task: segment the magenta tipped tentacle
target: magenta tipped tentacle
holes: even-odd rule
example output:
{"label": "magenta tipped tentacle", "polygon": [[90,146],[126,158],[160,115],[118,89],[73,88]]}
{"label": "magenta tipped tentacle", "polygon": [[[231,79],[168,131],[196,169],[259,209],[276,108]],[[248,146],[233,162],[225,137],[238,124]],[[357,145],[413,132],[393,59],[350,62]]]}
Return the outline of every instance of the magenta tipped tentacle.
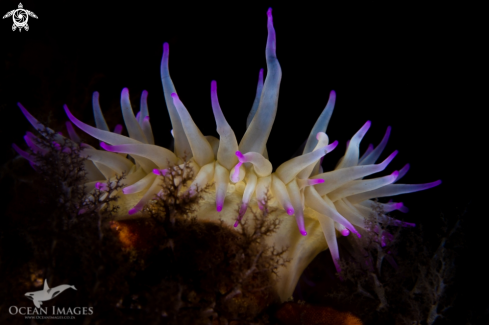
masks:
{"label": "magenta tipped tentacle", "polygon": [[378,146],[367,156],[364,159],[361,164],[364,165],[371,164],[375,163],[380,156],[384,149],[388,141],[391,132],[391,128],[392,127],[388,126],[385,134],[382,140]]}
{"label": "magenta tipped tentacle", "polygon": [[123,125],[121,124],[117,124],[115,127],[113,132],[117,134],[121,134],[123,130]]}
{"label": "magenta tipped tentacle", "polygon": [[[137,145],[131,144],[116,145],[112,146],[106,144],[102,142],[101,145],[102,148],[108,151],[114,152],[123,153],[134,155],[148,159],[155,164],[158,168],[163,169],[167,168],[171,164],[178,164],[178,158],[169,150],[165,148],[158,146],[147,144],[141,144]],[[154,169],[155,168],[151,168],[150,171]]]}
{"label": "magenta tipped tentacle", "polygon": [[218,162],[224,167],[229,170],[238,162],[238,160],[235,155],[235,153],[238,149],[238,144],[234,132],[226,120],[223,114],[218,100],[217,93],[217,84],[214,80],[211,83],[211,97],[212,107],[217,127],[217,131],[220,136],[219,149],[218,148],[217,158]]}
{"label": "magenta tipped tentacle", "polygon": [[149,187],[153,183],[157,176],[156,175],[152,173],[148,173],[147,175],[133,184],[128,186],[127,186],[122,190],[124,194],[132,194],[140,192]]}
{"label": "magenta tipped tentacle", "polygon": [[109,152],[99,150],[89,149],[88,148],[80,151],[80,156],[88,159],[95,162],[101,163],[105,165],[114,171],[119,174],[125,172],[129,172],[134,165],[131,161],[119,155]]}
{"label": "magenta tipped tentacle", "polygon": [[289,195],[286,187],[282,180],[277,176],[274,174],[272,174],[272,178],[271,187],[273,193],[275,197],[279,202],[280,204],[289,215],[293,215],[294,213],[294,209]]}
{"label": "magenta tipped tentacle", "polygon": [[320,214],[319,217],[319,221],[327,243],[336,269],[338,273],[342,271],[339,264],[339,251],[337,242],[336,238],[336,234],[333,220],[325,216]]}
{"label": "magenta tipped tentacle", "polygon": [[21,156],[31,162],[35,164],[35,156],[32,155],[26,152],[21,149],[14,143],[13,142],[12,146],[15,151]]}
{"label": "magenta tipped tentacle", "polygon": [[400,180],[403,176],[405,176],[408,171],[410,167],[410,166],[411,165],[407,164],[399,170],[399,174],[396,180],[396,182]]}
{"label": "magenta tipped tentacle", "polygon": [[30,114],[20,102],[16,103],[21,110],[24,115],[34,128],[39,131],[42,135],[42,132],[46,132],[50,134],[54,134],[54,140],[60,142],[64,140],[63,136],[56,133],[51,129],[46,127]]}
{"label": "magenta tipped tentacle", "polygon": [[429,183],[421,184],[390,184],[386,186],[370,191],[351,196],[349,199],[352,203],[356,203],[364,201],[373,198],[391,196],[402,194],[415,192],[428,189],[437,186],[441,184],[441,180],[437,180],[437,181]]}
{"label": "magenta tipped tentacle", "polygon": [[361,165],[364,159],[372,152],[374,148],[373,144],[369,144],[367,149],[364,153],[359,159],[359,163],[357,164]]}
{"label": "magenta tipped tentacle", "polygon": [[303,169],[312,164],[318,161],[318,160],[336,147],[338,142],[336,141],[330,145],[303,155],[293,158],[279,166],[275,173],[286,185],[288,183],[300,173]]}
{"label": "magenta tipped tentacle", "polygon": [[214,161],[210,163],[201,167],[197,174],[197,175],[192,183],[189,187],[189,194],[191,195],[195,194],[197,189],[201,189],[202,188],[209,182],[214,178],[215,163]]}
{"label": "magenta tipped tentacle", "polygon": [[121,95],[121,108],[123,116],[124,121],[130,137],[142,143],[147,143],[147,140],[143,133],[143,132],[134,114],[130,101],[128,88],[123,88]]}
{"label": "magenta tipped tentacle", "polygon": [[64,105],[64,109],[70,121],[83,131],[95,138],[99,140],[113,145],[128,144],[142,144],[142,142],[136,140],[125,136],[113,133],[109,131],[104,131],[86,124],[77,119],[68,109],[67,105]]}
{"label": "magenta tipped tentacle", "polygon": [[258,83],[257,87],[256,94],[252,107],[252,108],[247,118],[246,125],[247,128],[250,124],[258,108],[259,103],[263,87],[263,75],[264,69],[260,69],[259,74]]}
{"label": "magenta tipped tentacle", "polygon": [[303,236],[307,235],[304,222],[304,208],[302,196],[303,196],[301,192],[296,179],[294,179],[286,186],[292,205],[294,209],[296,221],[299,231]]}
{"label": "magenta tipped tentacle", "polygon": [[146,192],[137,204],[131,209],[128,212],[129,215],[132,215],[136,213],[141,211],[148,202],[155,197],[161,188],[160,183],[160,179],[158,179],[159,178],[155,176],[155,178],[150,188]]}
{"label": "magenta tipped tentacle", "polygon": [[102,113],[99,102],[99,94],[97,91],[93,93],[92,98],[92,104],[95,123],[97,128],[105,131],[109,131],[109,129]]}
{"label": "magenta tipped tentacle", "polygon": [[[324,156],[320,158],[319,162],[315,162],[311,164],[305,168],[301,171],[299,173],[297,176],[298,178],[303,179],[309,178],[312,175],[317,175],[319,172],[321,163],[324,158]],[[323,132],[318,132],[316,136],[317,142],[316,146],[313,151],[319,150],[323,148],[324,146],[328,146],[329,142],[329,139],[327,135]],[[335,148],[331,147],[330,149],[332,150]]]}
{"label": "magenta tipped tentacle", "polygon": [[48,149],[44,148],[36,143],[38,141],[37,137],[33,134],[31,132],[27,131],[25,137],[24,135],[24,139],[26,143],[32,151],[36,153],[41,153],[39,154],[44,155],[48,153],[49,151]]}
{"label": "magenta tipped tentacle", "polygon": [[326,195],[323,199],[313,187],[306,187],[304,191],[305,202],[310,208],[323,215],[326,216],[344,226],[360,238],[361,236],[351,223],[337,211],[334,205]]}
{"label": "magenta tipped tentacle", "polygon": [[329,98],[327,104],[312,129],[310,133],[303,151],[303,154],[309,153],[316,147],[317,141],[316,135],[320,132],[326,132],[329,121],[333,112],[336,99],[336,94],[334,90],[331,90]]}
{"label": "magenta tipped tentacle", "polygon": [[321,184],[325,182],[323,179],[300,179],[298,178],[296,179],[299,189],[302,189],[307,186],[313,186],[319,184]]}
{"label": "magenta tipped tentacle", "polygon": [[165,100],[171,121],[173,130],[175,154],[180,158],[186,157],[188,159],[192,158],[192,149],[183,128],[182,122],[173,101],[171,94],[176,92],[175,88],[170,76],[168,64],[169,54],[169,43],[163,43],[163,54],[161,64],[161,77]]}
{"label": "magenta tipped tentacle", "polygon": [[279,91],[282,73],[281,68],[276,56],[276,36],[273,24],[271,9],[267,12],[268,20],[267,26],[268,28],[268,35],[266,47],[266,51],[267,73],[257,110],[239,145],[239,151],[244,152],[256,152],[263,154],[276,115]]}
{"label": "magenta tipped tentacle", "polygon": [[142,122],[141,117],[141,111],[139,111],[136,115],[136,117],[135,117],[137,121],[140,125],[140,127]]}
{"label": "magenta tipped tentacle", "polygon": [[80,138],[76,132],[71,122],[70,121],[66,121],[66,125],[68,134],[72,141],[73,141],[77,143],[81,143],[81,139]]}
{"label": "magenta tipped tentacle", "polygon": [[98,182],[97,182],[95,186],[98,190],[103,191],[108,191],[109,188],[107,184],[106,183]]}
{"label": "magenta tipped tentacle", "polygon": [[141,126],[143,132],[147,140],[147,143],[150,144],[154,145],[154,138],[151,125],[150,122],[150,118],[151,117],[147,116],[142,119]]}
{"label": "magenta tipped tentacle", "polygon": [[229,182],[229,173],[227,169],[222,166],[217,162],[216,161],[215,168],[215,173],[214,177],[216,184],[216,208],[219,213],[221,211],[223,207],[227,189]]}
{"label": "magenta tipped tentacle", "polygon": [[316,189],[321,196],[329,193],[343,186],[345,186],[351,181],[361,179],[366,176],[379,172],[384,170],[387,166],[397,154],[397,151],[394,151],[390,156],[385,159],[382,163],[374,165],[356,166],[345,168],[343,168],[313,176],[316,179],[322,178],[325,182],[321,184],[315,186]]}
{"label": "magenta tipped tentacle", "polygon": [[140,104],[140,109],[141,114],[140,119],[141,123],[146,117],[149,117],[149,113],[147,101],[148,93],[148,91],[144,90],[143,90],[141,95]]}
{"label": "magenta tipped tentacle", "polygon": [[399,171],[395,171],[390,175],[378,178],[366,180],[355,180],[351,181],[346,184],[327,194],[329,199],[334,202],[342,198],[356,195],[360,193],[368,192],[393,183],[397,177]]}
{"label": "magenta tipped tentacle", "polygon": [[214,154],[211,146],[194,122],[191,117],[186,108],[181,101],[176,93],[172,93],[173,102],[179,115],[182,124],[184,128],[184,131],[190,145],[192,152],[193,157],[196,162],[200,167],[211,162],[214,161]]}
{"label": "magenta tipped tentacle", "polygon": [[359,151],[359,146],[361,141],[371,125],[371,121],[367,121],[360,129],[352,138],[349,144],[348,144],[346,152],[341,161],[336,168],[336,169],[349,167],[358,165]]}
{"label": "magenta tipped tentacle", "polygon": [[250,152],[243,154],[239,151],[234,152],[238,158],[239,162],[244,163],[249,163],[253,164],[254,170],[258,176],[263,177],[270,175],[273,169],[273,168],[269,160],[265,158],[260,154],[256,152]]}

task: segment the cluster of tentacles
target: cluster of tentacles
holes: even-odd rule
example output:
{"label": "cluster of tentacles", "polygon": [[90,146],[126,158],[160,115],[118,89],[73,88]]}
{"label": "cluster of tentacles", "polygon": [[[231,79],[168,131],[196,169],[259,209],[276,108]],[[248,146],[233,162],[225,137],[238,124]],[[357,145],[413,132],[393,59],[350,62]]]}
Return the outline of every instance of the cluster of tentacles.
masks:
{"label": "cluster of tentacles", "polygon": [[[161,76],[166,103],[173,127],[174,151],[155,145],[148,111],[146,90],[142,93],[139,113],[134,115],[127,88],[123,89],[121,97],[122,114],[129,136],[121,135],[122,125],[110,131],[100,109],[98,92],[93,93],[93,109],[96,127],[81,122],[64,106],[68,119],[81,130],[101,141],[102,150],[82,143],[71,123],[66,122],[70,139],[79,144],[83,156],[87,158],[85,166],[87,173],[86,194],[89,201],[91,191],[96,188],[103,191],[116,175],[126,172],[125,187],[118,203],[121,207],[116,219],[142,217],[141,209],[157,195],[164,196],[160,188],[161,177],[173,171],[172,166],[181,165],[186,157],[197,175],[190,186],[181,188],[182,192],[192,196],[196,189],[214,182],[213,211],[204,202],[196,217],[211,220],[221,219],[234,227],[252,206],[262,207],[263,198],[269,193],[285,219],[295,215],[296,229],[286,226],[277,237],[277,242],[288,246],[308,246],[299,238],[319,231],[322,239],[315,239],[320,250],[329,249],[338,269],[339,254],[336,239],[336,230],[345,237],[351,232],[360,236],[355,227],[366,228],[365,221],[371,214],[374,202],[370,199],[424,190],[439,185],[440,181],[418,185],[395,184],[409,170],[409,164],[387,176],[363,180],[366,176],[383,171],[396,155],[396,150],[380,163],[376,164],[389,138],[390,126],[378,147],[370,145],[363,155],[359,155],[359,144],[371,125],[368,120],[350,140],[345,153],[333,171],[323,172],[321,165],[322,159],[337,146],[337,141],[330,143],[325,131],[334,107],[336,95],[331,91],[328,103],[311,131],[301,155],[283,163],[274,172],[267,154],[266,145],[276,113],[281,75],[281,68],[276,56],[275,31],[273,26],[271,8],[268,13],[268,37],[266,47],[267,74],[263,83],[263,68],[260,72],[256,96],[247,121],[247,131],[239,143],[232,129],[226,121],[218,101],[216,81],[211,82],[211,101],[220,139],[202,134],[178,96],[170,76],[168,67],[169,45],[164,43],[161,67]],[[292,289],[304,267],[317,253],[317,249],[302,247],[300,251],[311,250],[307,257],[293,256],[301,265],[293,268],[295,274],[285,279]],[[48,149],[41,146],[32,133],[28,132],[24,139],[32,151],[42,154]],[[20,103],[20,109],[35,128],[43,132],[54,132],[37,121]],[[407,211],[403,204],[390,202],[381,205],[385,213],[394,210]],[[14,145],[15,149],[35,167],[35,157]],[[387,221],[406,226],[414,226],[385,217]],[[288,288],[281,296],[285,300],[291,293]],[[56,134],[58,141],[64,141],[62,134]],[[240,204],[239,213],[236,212],[236,201]],[[298,250],[291,249],[292,254],[301,254]]]}

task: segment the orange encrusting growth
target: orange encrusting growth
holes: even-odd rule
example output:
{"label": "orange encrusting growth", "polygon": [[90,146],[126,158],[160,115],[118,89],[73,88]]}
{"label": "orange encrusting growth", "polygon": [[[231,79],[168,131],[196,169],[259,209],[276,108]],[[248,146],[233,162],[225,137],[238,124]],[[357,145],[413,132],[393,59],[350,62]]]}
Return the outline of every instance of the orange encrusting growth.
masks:
{"label": "orange encrusting growth", "polygon": [[330,307],[316,306],[289,302],[283,304],[276,314],[277,319],[284,325],[310,324],[321,325],[363,325],[362,321],[357,317],[348,312],[344,312],[338,311]]}

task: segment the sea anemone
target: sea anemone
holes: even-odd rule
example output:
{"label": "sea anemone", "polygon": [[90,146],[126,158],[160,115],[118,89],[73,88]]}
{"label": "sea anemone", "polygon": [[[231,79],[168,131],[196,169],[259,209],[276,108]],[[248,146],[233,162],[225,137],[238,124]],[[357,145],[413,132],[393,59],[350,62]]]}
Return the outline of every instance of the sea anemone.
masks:
{"label": "sea anemone", "polygon": [[[211,101],[219,138],[203,135],[180,99],[170,76],[168,67],[169,45],[164,43],[161,67],[161,77],[164,94],[173,129],[174,146],[171,150],[155,145],[147,102],[148,93],[144,90],[141,96],[140,112],[135,115],[131,106],[128,88],[123,88],[121,96],[122,113],[129,136],[121,135],[122,126],[117,126],[111,133],[102,113],[97,92],[93,93],[93,110],[96,127],[85,124],[75,117],[65,104],[64,109],[71,122],[67,122],[68,135],[85,159],[87,175],[85,204],[90,205],[95,190],[105,192],[120,174],[125,174],[121,196],[116,204],[120,207],[114,220],[148,217],[143,208],[150,205],[155,197],[166,197],[160,185],[166,174],[173,173],[184,163],[192,167],[195,178],[189,186],[180,186],[181,193],[190,196],[212,183],[194,215],[200,220],[215,222],[221,220],[230,227],[239,227],[242,220],[258,209],[274,207],[281,221],[280,230],[267,238],[267,246],[288,247],[284,257],[289,260],[288,265],[279,267],[276,291],[283,302],[290,297],[303,270],[319,252],[329,249],[338,273],[340,269],[337,236],[361,235],[357,229],[369,227],[365,221],[380,207],[384,213],[396,210],[406,213],[407,209],[401,202],[378,203],[371,199],[424,190],[439,185],[441,181],[422,184],[394,184],[404,176],[409,168],[408,164],[389,175],[368,179],[364,177],[383,171],[396,155],[396,150],[380,163],[376,163],[385,148],[391,130],[389,126],[379,146],[370,146],[361,156],[359,150],[360,142],[372,124],[368,120],[347,144],[345,153],[333,171],[323,172],[321,164],[323,157],[337,147],[338,141],[331,142],[325,132],[335,105],[336,95],[332,90],[327,105],[314,125],[300,154],[274,169],[268,158],[266,146],[276,114],[282,71],[276,55],[276,39],[271,10],[269,8],[266,53],[267,72],[265,79],[263,68],[259,73],[256,96],[246,123],[247,129],[242,139],[238,142],[219,105],[216,81],[211,81]],[[66,138],[41,124],[19,103],[20,108],[27,119],[42,134],[50,133],[54,140],[52,148],[44,147],[29,131],[24,138],[30,150],[41,155],[65,142]],[[72,124],[101,142],[102,150],[82,143]],[[14,149],[36,168],[36,158],[14,144]],[[414,226],[414,224],[395,220],[383,214],[378,221],[403,226]],[[77,214],[86,213],[86,207],[81,205]]]}

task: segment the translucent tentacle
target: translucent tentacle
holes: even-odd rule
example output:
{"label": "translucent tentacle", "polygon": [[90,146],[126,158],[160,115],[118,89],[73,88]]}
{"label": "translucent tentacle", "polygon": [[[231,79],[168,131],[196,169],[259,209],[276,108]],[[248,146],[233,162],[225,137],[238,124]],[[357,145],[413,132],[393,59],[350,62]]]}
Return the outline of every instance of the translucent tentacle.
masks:
{"label": "translucent tentacle", "polygon": [[163,43],[163,53],[161,65],[161,77],[165,100],[172,124],[174,141],[174,153],[180,158],[186,157],[188,159],[192,158],[192,152],[190,144],[184,131],[180,117],[175,107],[171,94],[176,92],[175,88],[171,79],[168,66],[169,51],[169,47],[168,43]]}
{"label": "translucent tentacle", "polygon": [[248,128],[258,108],[261,95],[263,87],[263,74],[264,70],[260,68],[258,82],[256,94],[252,107],[252,108],[247,118],[246,125],[247,129]]}
{"label": "translucent tentacle", "polygon": [[311,152],[316,146],[318,142],[317,136],[318,132],[326,132],[327,127],[330,119],[333,112],[336,99],[336,95],[335,91],[331,91],[327,104],[312,129],[307,140],[303,153],[304,154]]}
{"label": "translucent tentacle", "polygon": [[152,161],[158,168],[162,169],[166,168],[171,164],[178,164],[178,159],[173,152],[165,148],[153,145],[147,144],[140,144],[136,145],[132,144],[127,144],[111,146],[106,144],[102,142],[101,144],[102,148],[108,151],[114,152],[123,153],[140,156],[148,159]]}
{"label": "translucent tentacle", "polygon": [[249,163],[253,164],[254,170],[258,176],[263,177],[270,175],[273,169],[273,168],[269,160],[265,158],[260,154],[256,152],[249,152],[243,155],[240,151],[236,151],[236,156],[238,157],[239,163],[237,164],[244,163]]}
{"label": "translucent tentacle", "polygon": [[75,125],[79,128],[86,133],[99,140],[113,145],[128,144],[144,144],[137,140],[118,134],[96,128],[84,123],[79,120],[71,113],[66,105],[64,105],[64,109],[68,117],[74,125]]}
{"label": "translucent tentacle", "polygon": [[99,92],[95,91],[92,96],[92,104],[95,123],[97,128],[101,130],[108,131],[109,131],[108,125],[107,124],[104,118],[99,102]]}
{"label": "translucent tentacle", "polygon": [[67,121],[66,124],[68,134],[71,140],[77,143],[81,143],[81,139],[80,138],[76,132],[71,122],[69,121]]}
{"label": "translucent tentacle", "polygon": [[154,136],[153,134],[151,125],[149,120],[150,118],[151,117],[147,116],[142,119],[142,125],[141,127],[144,134],[147,140],[147,143],[150,144],[154,145]]}
{"label": "translucent tentacle", "polygon": [[[312,175],[315,175],[319,169],[319,167],[324,157],[320,159],[320,161],[312,164],[303,169],[298,175],[297,177],[300,178],[308,178]],[[318,132],[316,135],[317,142],[316,146],[313,151],[319,150],[321,148],[328,145],[329,143],[329,139],[327,135],[323,132]]]}
{"label": "translucent tentacle", "polygon": [[189,188],[189,192],[191,195],[195,194],[195,193],[197,189],[201,189],[214,178],[215,163],[214,161],[210,163],[201,167],[197,174],[197,175],[192,183]]}
{"label": "translucent tentacle", "polygon": [[217,162],[216,161],[215,168],[215,173],[214,177],[216,184],[216,209],[219,213],[223,207],[227,189],[229,182],[229,171]]}
{"label": "translucent tentacle", "polygon": [[362,165],[363,160],[374,150],[374,148],[373,144],[369,144],[368,147],[364,153],[359,159],[359,163],[357,164]]}
{"label": "translucent tentacle", "polygon": [[320,174],[313,177],[315,179],[322,179],[326,182],[316,186],[316,189],[321,196],[330,192],[342,186],[351,181],[356,179],[360,179],[364,177],[384,170],[387,166],[394,158],[397,155],[398,151],[396,150],[380,164],[363,166],[356,166],[345,168],[339,169],[332,171]]}
{"label": "translucent tentacle", "polygon": [[42,145],[38,144],[38,140],[36,136],[32,133],[28,131],[27,131],[25,137],[24,135],[24,139],[26,143],[33,152],[42,154],[43,155],[47,154],[49,151],[49,149],[44,148]]}
{"label": "translucent tentacle", "polygon": [[275,197],[276,198],[287,213],[289,215],[293,215],[294,213],[294,208],[291,202],[291,200],[286,187],[282,180],[274,174],[272,174],[272,190]]}
{"label": "translucent tentacle", "polygon": [[211,95],[212,107],[217,126],[217,131],[220,137],[219,147],[217,155],[217,159],[220,165],[224,167],[229,171],[235,166],[238,161],[235,153],[238,149],[238,144],[234,132],[226,120],[223,114],[218,100],[217,93],[217,84],[214,80],[211,83]]}
{"label": "translucent tentacle", "polygon": [[147,140],[143,133],[143,132],[136,118],[135,118],[133,110],[130,101],[128,88],[123,88],[121,95],[121,108],[123,116],[124,121],[130,137],[142,143],[147,143]]}
{"label": "translucent tentacle", "polygon": [[267,73],[257,111],[239,145],[239,150],[243,152],[254,152],[263,153],[275,118],[277,107],[280,83],[282,74],[280,66],[276,56],[276,36],[273,24],[272,12],[270,7],[267,13],[268,17],[268,35],[266,49]]}
{"label": "translucent tentacle", "polygon": [[[187,110],[181,101],[176,93],[171,94],[173,101],[180,118],[180,120],[184,128],[184,131],[190,145],[194,159],[199,166],[202,166],[211,162],[214,161],[214,154],[211,146],[199,129],[195,124]],[[174,127],[174,135],[176,135]]]}
{"label": "translucent tentacle", "polygon": [[395,182],[399,181],[408,171],[410,167],[410,166],[411,165],[407,164],[399,170],[399,174],[398,177]]}
{"label": "translucent tentacle", "polygon": [[304,223],[304,208],[303,203],[301,198],[302,196],[301,192],[296,180],[294,179],[287,185],[287,189],[294,211],[297,225],[300,232],[305,237],[307,234]]}
{"label": "translucent tentacle", "polygon": [[363,165],[371,164],[375,163],[378,158],[379,158],[385,147],[388,141],[391,132],[391,128],[392,127],[388,126],[385,134],[382,140],[378,146],[367,156],[365,157],[361,163]]}
{"label": "translucent tentacle", "polygon": [[132,215],[142,210],[145,205],[152,199],[153,199],[158,192],[161,188],[161,176],[156,176],[156,177],[151,186],[136,205],[131,209],[128,212],[129,215]]}
{"label": "translucent tentacle", "polygon": [[318,214],[318,219],[325,237],[331,255],[336,269],[338,273],[342,271],[339,264],[339,251],[337,242],[336,238],[336,234],[334,225],[334,221],[328,217],[322,214]]}
{"label": "translucent tentacle", "polygon": [[437,186],[441,184],[441,180],[438,180],[430,183],[420,184],[390,184],[381,188],[374,190],[355,195],[348,198],[350,202],[354,204],[360,202],[373,198],[389,196],[393,196],[401,194],[410,193],[428,189]]}
{"label": "translucent tentacle", "polygon": [[398,175],[398,171],[395,171],[390,175],[373,179],[365,180],[354,180],[327,194],[328,198],[334,202],[339,199],[374,190],[381,187],[385,186],[394,182]]}
{"label": "translucent tentacle", "polygon": [[345,154],[336,168],[337,169],[349,167],[357,165],[359,156],[359,145],[365,134],[368,130],[370,128],[371,122],[367,121],[357,133],[351,139]]}
{"label": "translucent tentacle", "polygon": [[243,195],[242,200],[242,204],[239,211],[239,215],[234,227],[238,227],[239,221],[244,215],[247,209],[248,205],[248,204],[253,193],[254,193],[257,182],[257,177],[255,173],[251,167],[250,169],[246,175],[246,186]]}
{"label": "translucent tentacle", "polygon": [[219,147],[220,140],[213,136],[205,136],[206,140],[208,141],[212,148],[214,154],[214,158],[217,159],[217,155]]}
{"label": "translucent tentacle", "polygon": [[42,132],[46,132],[54,135],[54,141],[58,142],[62,142],[64,141],[64,137],[63,136],[59,134],[54,132],[55,131],[51,129],[47,127],[46,127],[30,114],[21,103],[17,103],[18,106],[21,110],[24,115],[34,128],[40,132],[42,135]]}
{"label": "translucent tentacle", "polygon": [[88,159],[92,161],[101,163],[105,165],[120,174],[123,172],[129,172],[134,165],[131,161],[116,154],[99,150],[88,149],[80,150],[80,156]]}
{"label": "translucent tentacle", "polygon": [[333,150],[337,146],[338,142],[336,141],[331,144],[322,148],[294,158],[290,160],[285,162],[277,168],[275,174],[286,184],[288,183],[299,174],[299,172],[308,166],[315,163],[322,157]]}
{"label": "translucent tentacle", "polygon": [[317,192],[313,187],[306,187],[304,190],[304,195],[307,206],[319,213],[324,215],[339,223],[343,225],[348,229],[359,237],[361,236],[351,223],[340,214],[336,210],[333,203],[326,197],[323,199]]}
{"label": "translucent tentacle", "polygon": [[133,194],[142,191],[150,186],[154,181],[156,177],[157,176],[153,173],[148,173],[147,175],[138,181],[133,184],[126,187],[122,190],[124,194]]}

